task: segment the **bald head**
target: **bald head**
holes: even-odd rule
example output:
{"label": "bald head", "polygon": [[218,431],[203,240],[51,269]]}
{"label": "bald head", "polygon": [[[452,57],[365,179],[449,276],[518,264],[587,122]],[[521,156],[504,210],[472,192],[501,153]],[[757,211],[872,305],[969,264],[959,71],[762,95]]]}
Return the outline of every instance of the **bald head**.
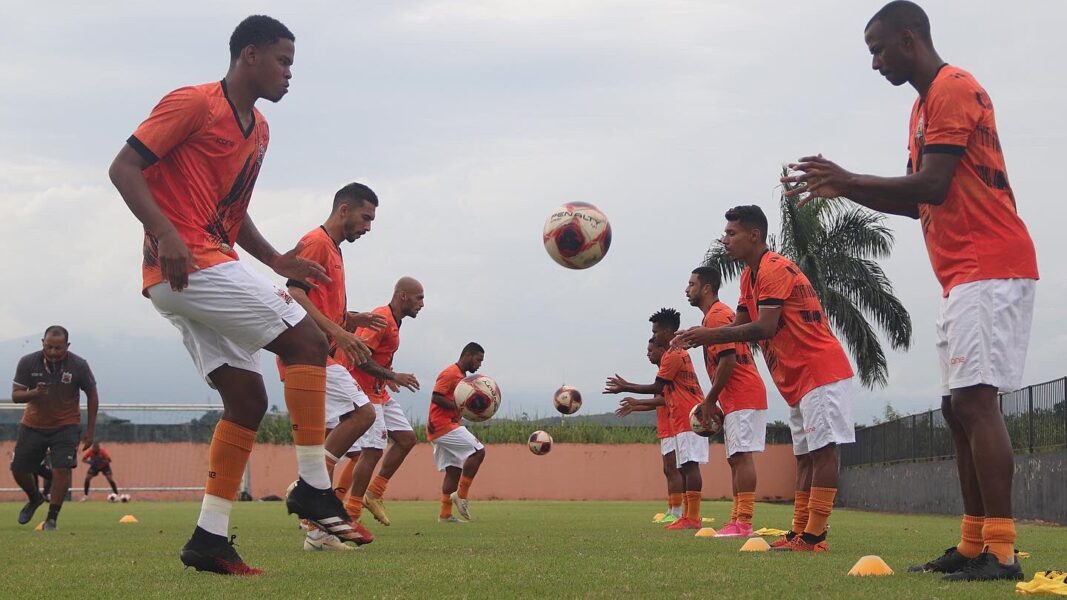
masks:
{"label": "bald head", "polygon": [[421,293],[423,292],[423,288],[420,282],[412,277],[404,276],[397,281],[394,288],[394,296],[404,293],[410,294]]}
{"label": "bald head", "polygon": [[391,303],[394,311],[400,314],[404,317],[410,317],[415,318],[424,305],[424,292],[422,284],[417,280],[411,277],[406,276],[400,278],[395,284],[393,297]]}

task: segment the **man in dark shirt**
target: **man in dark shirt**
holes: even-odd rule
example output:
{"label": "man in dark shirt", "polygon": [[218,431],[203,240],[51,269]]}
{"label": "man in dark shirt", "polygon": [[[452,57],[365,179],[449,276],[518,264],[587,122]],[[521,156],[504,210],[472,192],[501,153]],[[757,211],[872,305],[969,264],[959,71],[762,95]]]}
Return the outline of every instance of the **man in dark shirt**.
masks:
{"label": "man in dark shirt", "polygon": [[[13,382],[12,397],[13,403],[27,403],[20,426],[11,468],[15,480],[27,495],[28,501],[18,515],[18,524],[27,524],[45,499],[37,488],[34,475],[47,453],[51,452],[53,474],[49,511],[43,530],[54,530],[60,509],[70,486],[72,469],[76,466],[79,437],[85,450],[92,445],[99,401],[94,377],[86,360],[69,352],[69,334],[63,326],[54,325],[47,328],[42,343],[43,349],[20,358]],[[81,390],[87,394],[88,418],[85,432],[81,431],[79,401]]]}

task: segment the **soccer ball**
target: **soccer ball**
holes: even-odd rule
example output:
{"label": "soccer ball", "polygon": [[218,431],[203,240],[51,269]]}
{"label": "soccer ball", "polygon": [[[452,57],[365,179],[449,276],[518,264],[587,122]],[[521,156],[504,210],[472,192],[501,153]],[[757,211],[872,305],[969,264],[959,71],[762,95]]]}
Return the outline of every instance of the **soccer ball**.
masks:
{"label": "soccer ball", "polygon": [[109,493],[107,497],[108,501],[113,503],[118,501],[120,499],[119,498],[118,494],[113,493]]}
{"label": "soccer ball", "polygon": [[528,442],[530,451],[536,455],[543,455],[549,453],[552,447],[553,441],[552,437],[546,431],[538,430],[531,434]]}
{"label": "soccer ball", "polygon": [[485,421],[492,417],[499,408],[501,397],[499,387],[493,379],[485,375],[476,374],[464,378],[457,384],[454,394],[456,403],[460,410],[462,417],[468,420],[478,422]]}
{"label": "soccer ball", "polygon": [[123,503],[128,503],[131,499],[129,494],[124,493],[119,495],[119,501]]}
{"label": "soccer ball", "polygon": [[576,388],[564,385],[555,392],[553,401],[557,411],[565,415],[573,414],[581,408],[582,402],[581,394]]}
{"label": "soccer ball", "polygon": [[709,437],[717,434],[722,430],[724,416],[720,408],[716,405],[710,417],[708,426],[706,427],[701,423],[702,409],[703,404],[697,404],[690,410],[689,419],[693,432],[704,437]]}
{"label": "soccer ball", "polygon": [[608,219],[601,211],[591,204],[582,202],[573,202],[562,205],[552,212],[546,221],[543,232],[543,242],[548,253],[555,262],[570,269],[586,269],[601,261],[609,249],[611,242],[611,228]]}

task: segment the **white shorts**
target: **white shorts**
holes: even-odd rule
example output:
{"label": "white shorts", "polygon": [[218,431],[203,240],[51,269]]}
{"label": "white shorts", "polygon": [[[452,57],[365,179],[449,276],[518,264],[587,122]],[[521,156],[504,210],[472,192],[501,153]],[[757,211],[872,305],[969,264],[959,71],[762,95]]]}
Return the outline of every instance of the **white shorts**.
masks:
{"label": "white shorts", "polygon": [[794,454],[800,456],[832,444],[854,443],[855,439],[854,420],[852,414],[852,377],[817,387],[805,394],[797,405],[790,408],[790,425]]}
{"label": "white shorts", "polygon": [[399,431],[413,431],[412,427],[405,415],[399,403],[394,399],[390,398],[383,406],[386,431],[390,432]]}
{"label": "white shorts", "polygon": [[357,408],[369,403],[369,399],[345,367],[339,364],[334,363],[326,365],[326,429],[334,429],[339,425],[341,417],[352,412]]}
{"label": "white shorts", "polygon": [[741,452],[763,452],[765,448],[766,432],[766,410],[748,409],[740,409],[725,415],[723,423],[726,451],[728,457]]}
{"label": "white shorts", "polygon": [[676,451],[676,441],[674,436],[669,436],[671,437],[660,438],[660,447],[661,455],[665,456],[670,453]]}
{"label": "white shorts", "polygon": [[433,453],[438,472],[450,467],[462,468],[466,459],[476,452],[484,448],[483,444],[463,425],[447,433],[431,442]]}
{"label": "white shorts", "polygon": [[375,415],[375,420],[365,433],[350,448],[349,453],[360,452],[363,448],[372,449],[384,450],[387,445],[388,439],[384,416],[383,406],[379,404],[373,404]]}
{"label": "white shorts", "polygon": [[699,464],[704,464],[708,463],[709,457],[709,443],[708,438],[703,437],[691,431],[685,431],[675,434],[676,450],[676,464],[679,467],[688,462],[695,462]]}
{"label": "white shorts", "polygon": [[949,395],[951,390],[982,384],[994,386],[1002,392],[1010,392],[1020,389],[1030,335],[1036,286],[1036,281],[1031,279],[998,279],[972,282],[955,286],[942,301],[936,326],[937,336],[936,344],[940,362],[943,396]]}
{"label": "white shorts", "polygon": [[261,374],[258,351],[305,317],[306,313],[286,291],[273,284],[264,276],[249,269],[241,261],[231,261],[189,273],[189,286],[180,292],[174,292],[167,282],[156,284],[147,290],[154,307],[178,329],[200,375],[212,386],[208,374],[225,365]]}

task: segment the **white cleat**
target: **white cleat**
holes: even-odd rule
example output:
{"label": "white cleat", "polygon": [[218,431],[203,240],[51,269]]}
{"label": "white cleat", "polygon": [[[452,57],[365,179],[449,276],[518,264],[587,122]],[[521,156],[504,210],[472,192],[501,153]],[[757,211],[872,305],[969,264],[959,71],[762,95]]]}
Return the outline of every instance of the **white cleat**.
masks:
{"label": "white cleat", "polygon": [[305,537],[303,547],[304,551],[348,551],[357,550],[356,546],[347,544],[340,541],[340,539],[333,535],[328,535],[314,536],[310,533]]}
{"label": "white cleat", "polygon": [[446,518],[438,517],[438,523],[450,523],[463,524],[464,522],[456,517],[454,514]]}
{"label": "white cleat", "polygon": [[453,492],[450,496],[453,505],[463,519],[467,521],[471,520],[469,509],[469,500],[467,499],[459,498],[457,492]]}

